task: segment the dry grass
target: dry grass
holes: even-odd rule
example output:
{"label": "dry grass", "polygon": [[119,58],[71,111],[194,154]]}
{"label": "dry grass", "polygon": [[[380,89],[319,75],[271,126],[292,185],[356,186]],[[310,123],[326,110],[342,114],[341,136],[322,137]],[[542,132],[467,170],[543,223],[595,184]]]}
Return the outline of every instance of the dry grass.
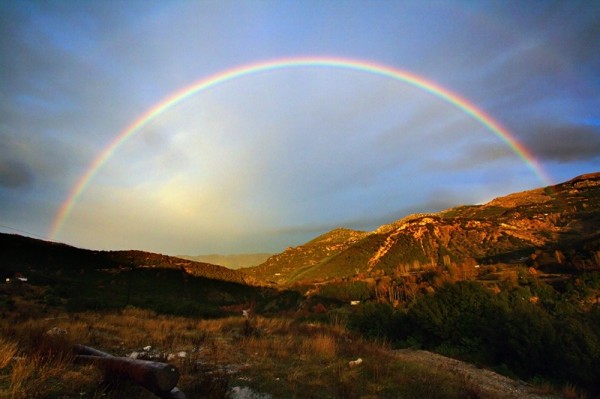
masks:
{"label": "dry grass", "polygon": [[5,369],[15,356],[17,352],[17,344],[14,342],[10,342],[0,336],[0,369]]}
{"label": "dry grass", "polygon": [[[20,313],[20,323],[8,316],[0,321],[0,398],[120,398],[124,397],[155,398],[152,394],[139,387],[131,385],[107,385],[102,373],[93,366],[74,365],[71,349],[75,343],[85,344],[116,355],[122,356],[152,345],[151,355],[178,366],[181,376],[178,386],[189,398],[224,398],[233,386],[249,387],[256,392],[270,394],[274,398],[334,397],[338,398],[377,397],[434,398],[438,397],[453,398],[466,397],[471,387],[455,375],[400,362],[385,345],[369,343],[349,334],[340,322],[329,325],[299,323],[289,318],[251,318],[233,317],[216,320],[206,320],[158,315],[150,311],[128,308],[121,312],[61,314],[49,319],[37,316],[26,321]],[[349,366],[349,362],[361,357],[362,363],[355,367]],[[55,328],[67,334],[52,335],[47,332]]]}
{"label": "dry grass", "polygon": [[334,337],[321,333],[317,334],[317,335],[310,339],[303,340],[301,343],[301,347],[299,351],[302,355],[307,356],[316,355],[321,357],[324,359],[332,359],[336,357],[337,349],[336,341]]}
{"label": "dry grass", "polygon": [[564,398],[569,399],[586,399],[588,396],[576,387],[570,384],[568,384],[563,387],[562,392]]}

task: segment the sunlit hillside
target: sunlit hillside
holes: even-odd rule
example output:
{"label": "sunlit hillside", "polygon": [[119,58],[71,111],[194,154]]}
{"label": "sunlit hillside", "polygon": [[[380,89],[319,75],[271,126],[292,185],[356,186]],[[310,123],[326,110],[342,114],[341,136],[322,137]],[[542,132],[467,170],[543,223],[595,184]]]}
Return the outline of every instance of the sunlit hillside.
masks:
{"label": "sunlit hillside", "polygon": [[509,264],[533,267],[539,272],[571,272],[599,269],[600,181],[600,174],[588,174],[554,186],[517,193],[498,198],[484,205],[459,206],[436,214],[411,215],[369,233],[346,231],[342,236],[337,229],[301,246],[290,248],[259,266],[245,271],[257,278],[285,285],[297,283],[324,282],[345,279],[363,280],[369,278],[378,280],[384,277],[412,275],[460,268],[467,276],[480,273],[490,266]]}

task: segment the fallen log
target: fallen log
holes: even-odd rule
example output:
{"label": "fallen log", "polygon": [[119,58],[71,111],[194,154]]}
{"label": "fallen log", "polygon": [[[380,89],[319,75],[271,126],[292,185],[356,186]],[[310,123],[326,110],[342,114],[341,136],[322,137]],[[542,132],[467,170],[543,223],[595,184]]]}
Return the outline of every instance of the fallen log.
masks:
{"label": "fallen log", "polygon": [[124,378],[132,381],[147,389],[156,395],[163,399],[184,399],[185,395],[176,387],[180,375],[176,367],[169,364],[159,362],[128,358],[129,357],[117,357],[90,347],[82,345],[75,345],[74,349],[76,354],[75,360],[79,362],[92,363],[103,369],[106,374],[118,378]]}

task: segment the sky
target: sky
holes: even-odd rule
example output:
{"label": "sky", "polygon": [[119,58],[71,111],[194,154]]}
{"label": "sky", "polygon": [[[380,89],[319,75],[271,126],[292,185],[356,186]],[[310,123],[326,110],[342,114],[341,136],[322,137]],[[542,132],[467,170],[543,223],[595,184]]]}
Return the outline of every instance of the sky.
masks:
{"label": "sky", "polygon": [[[506,194],[565,181],[581,174],[600,171],[600,1],[280,1],[113,1],[6,1],[0,2],[0,231],[56,241],[84,248],[105,250],[136,249],[173,255],[224,254],[284,251],[337,227],[369,231],[413,213],[434,212],[463,204],[479,204]],[[340,60],[402,72],[464,100],[477,115],[422,86],[364,69],[331,65],[286,67],[284,60],[295,58]],[[234,77],[184,97],[178,102],[151,115],[152,110],[194,83],[272,61],[280,67]],[[475,116],[485,115],[507,134],[504,138]],[[137,120],[151,114],[135,131],[123,136]]]}

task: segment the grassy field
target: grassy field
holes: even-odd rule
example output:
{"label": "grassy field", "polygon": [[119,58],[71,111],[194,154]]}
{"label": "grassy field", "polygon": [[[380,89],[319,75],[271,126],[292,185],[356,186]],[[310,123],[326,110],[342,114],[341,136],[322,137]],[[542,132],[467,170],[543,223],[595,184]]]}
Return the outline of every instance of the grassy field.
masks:
{"label": "grassy field", "polygon": [[[0,324],[0,398],[154,398],[152,394],[139,386],[107,379],[96,366],[75,364],[72,348],[75,343],[88,345],[119,356],[138,352],[138,356],[171,363],[179,369],[181,375],[178,386],[189,398],[231,398],[232,392],[244,389],[273,398],[368,398],[383,397],[406,398],[474,398],[482,397],[468,381],[452,373],[398,360],[384,343],[368,342],[349,333],[341,320],[324,324],[303,323],[284,318],[245,317],[240,316],[211,320],[159,315],[151,311],[130,307],[120,311],[65,313],[57,310],[43,312],[25,301],[18,300],[9,314],[5,312]],[[353,368],[349,362],[361,358],[363,362]]]}

